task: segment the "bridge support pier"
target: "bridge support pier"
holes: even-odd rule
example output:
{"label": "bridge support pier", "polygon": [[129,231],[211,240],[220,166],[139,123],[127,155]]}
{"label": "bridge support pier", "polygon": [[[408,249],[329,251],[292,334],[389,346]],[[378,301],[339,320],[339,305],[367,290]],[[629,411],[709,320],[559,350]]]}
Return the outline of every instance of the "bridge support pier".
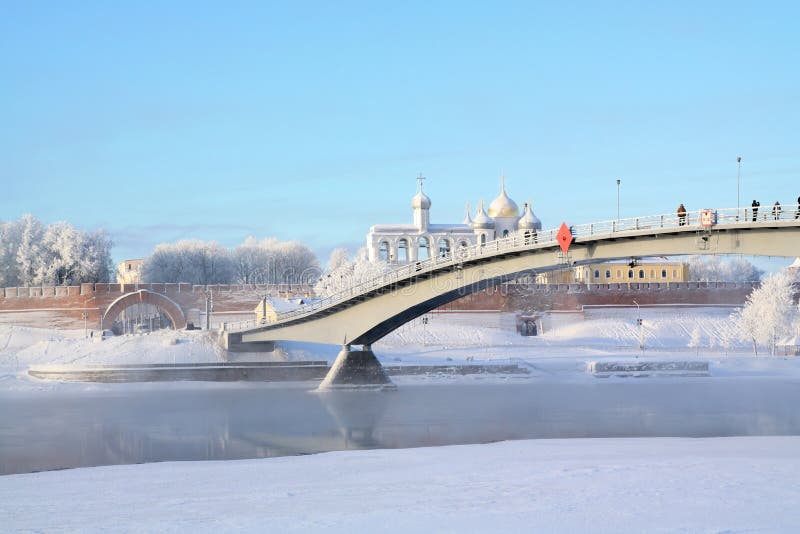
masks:
{"label": "bridge support pier", "polygon": [[397,389],[385,371],[368,344],[363,345],[361,350],[352,350],[348,344],[343,346],[331,368],[319,386],[319,390],[346,389]]}

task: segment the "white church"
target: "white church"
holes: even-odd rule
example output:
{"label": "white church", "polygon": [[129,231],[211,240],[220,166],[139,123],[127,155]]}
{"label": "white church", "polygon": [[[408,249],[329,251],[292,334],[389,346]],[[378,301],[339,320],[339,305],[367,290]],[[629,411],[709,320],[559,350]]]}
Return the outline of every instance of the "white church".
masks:
{"label": "white church", "polygon": [[418,193],[412,198],[413,224],[380,224],[372,226],[366,237],[368,254],[370,262],[386,262],[394,264],[400,264],[427,259],[433,255],[448,256],[456,248],[486,243],[499,238],[508,237],[517,233],[529,238],[535,237],[536,233],[542,227],[541,222],[533,213],[530,205],[525,203],[521,215],[517,204],[506,194],[504,177],[501,182],[501,192],[489,205],[488,211],[484,210],[482,200],[473,219],[470,216],[468,207],[465,220],[460,224],[430,224],[431,199],[423,192],[422,183],[425,177],[419,176]]}

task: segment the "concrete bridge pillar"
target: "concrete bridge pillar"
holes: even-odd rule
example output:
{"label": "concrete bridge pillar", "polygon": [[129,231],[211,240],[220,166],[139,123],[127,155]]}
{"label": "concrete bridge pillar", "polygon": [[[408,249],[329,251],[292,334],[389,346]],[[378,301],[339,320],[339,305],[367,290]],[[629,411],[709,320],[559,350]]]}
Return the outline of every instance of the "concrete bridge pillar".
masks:
{"label": "concrete bridge pillar", "polygon": [[349,344],[344,344],[342,348],[330,370],[319,386],[319,390],[346,389],[360,389],[364,388],[375,389],[397,389],[372,351],[369,344],[363,345],[361,350],[353,350]]}

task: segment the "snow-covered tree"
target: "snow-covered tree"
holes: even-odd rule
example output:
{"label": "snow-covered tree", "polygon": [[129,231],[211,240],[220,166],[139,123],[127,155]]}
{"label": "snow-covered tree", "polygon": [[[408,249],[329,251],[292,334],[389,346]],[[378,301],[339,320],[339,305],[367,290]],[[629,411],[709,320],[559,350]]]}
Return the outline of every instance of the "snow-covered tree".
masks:
{"label": "snow-covered tree", "polygon": [[308,283],[319,278],[318,262],[310,248],[296,242],[283,242],[273,238],[258,241],[249,236],[242,244],[232,250],[226,250],[217,244],[194,240],[179,241],[175,244],[159,244],[151,256],[146,259],[143,268],[143,279],[147,282],[180,282],[196,284],[226,284],[230,283],[251,284],[285,283],[290,284]]}
{"label": "snow-covered tree", "polygon": [[349,252],[344,248],[336,248],[331,251],[328,262],[327,268],[327,272],[332,272],[334,271],[346,263],[349,263]]}
{"label": "snow-covered tree", "polygon": [[750,262],[741,258],[722,259],[718,256],[692,256],[687,261],[689,268],[689,277],[691,281],[710,282],[746,282],[759,281],[764,272],[757,268]]}
{"label": "snow-covered tree", "polygon": [[17,259],[18,250],[22,239],[22,230],[23,224],[21,219],[17,221],[0,222],[0,287],[10,287],[20,285],[19,279],[20,271]]}
{"label": "snow-covered tree", "polygon": [[229,252],[215,242],[206,242],[198,240],[183,240],[173,244],[162,244],[158,245],[152,255],[145,260],[143,267],[143,280],[147,282],[188,283],[200,285],[230,283],[234,273],[233,264]]}
{"label": "snow-covered tree", "polygon": [[390,268],[386,262],[370,262],[365,248],[361,248],[352,262],[348,260],[341,261],[337,267],[323,275],[314,288],[317,295],[321,297],[328,297],[358,286],[363,283],[370,281],[384,274]]}
{"label": "snow-covered tree", "polygon": [[37,270],[40,263],[40,244],[44,231],[43,226],[40,221],[30,214],[24,214],[21,220],[21,237],[16,254],[16,260],[18,264],[18,283],[22,286],[30,286],[37,283]]}
{"label": "snow-covered tree", "polygon": [[65,222],[58,222],[45,226],[34,216],[27,214],[17,221],[0,222],[0,284],[6,286],[57,285],[99,282],[107,282],[113,270],[110,253],[112,244],[103,230],[96,230],[86,233]]}
{"label": "snow-covered tree", "polygon": [[781,339],[790,335],[797,328],[798,318],[798,308],[794,301],[795,285],[798,281],[796,272],[784,270],[768,275],[762,282],[748,297],[744,307],[735,314],[735,319],[740,330],[742,337],[752,342],[754,351],[757,356],[758,345],[765,346],[774,354],[776,345]]}
{"label": "snow-covered tree", "polygon": [[88,233],[84,236],[83,245],[80,257],[78,269],[78,277],[81,282],[88,283],[97,283],[106,282],[110,280],[115,270],[111,257],[111,249],[113,245],[112,241],[102,228]]}
{"label": "snow-covered tree", "polygon": [[58,222],[48,226],[44,232],[40,243],[38,256],[35,269],[36,275],[33,283],[37,285],[71,285],[77,283],[80,251],[83,246],[83,235],[66,222]]}

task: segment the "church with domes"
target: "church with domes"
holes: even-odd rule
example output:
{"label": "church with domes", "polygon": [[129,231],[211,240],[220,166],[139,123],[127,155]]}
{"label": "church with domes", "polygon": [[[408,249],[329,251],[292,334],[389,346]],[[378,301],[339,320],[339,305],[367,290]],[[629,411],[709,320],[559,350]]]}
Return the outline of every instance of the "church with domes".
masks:
{"label": "church with domes", "polygon": [[411,200],[413,224],[380,224],[372,226],[366,237],[369,260],[373,262],[385,262],[393,264],[403,264],[427,259],[435,255],[442,257],[450,255],[457,248],[480,244],[485,244],[496,239],[518,235],[528,238],[535,238],[536,232],[542,228],[541,221],[535,216],[529,203],[525,203],[521,214],[516,203],[506,194],[504,177],[501,181],[501,192],[489,205],[486,211],[481,200],[473,219],[468,208],[465,220],[459,224],[431,224],[430,219],[431,200],[423,191],[422,182],[424,178],[420,175],[417,194]]}

